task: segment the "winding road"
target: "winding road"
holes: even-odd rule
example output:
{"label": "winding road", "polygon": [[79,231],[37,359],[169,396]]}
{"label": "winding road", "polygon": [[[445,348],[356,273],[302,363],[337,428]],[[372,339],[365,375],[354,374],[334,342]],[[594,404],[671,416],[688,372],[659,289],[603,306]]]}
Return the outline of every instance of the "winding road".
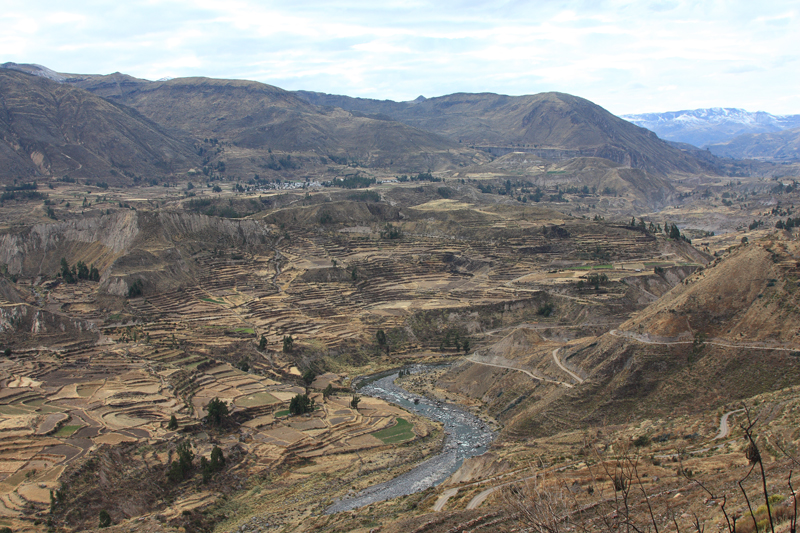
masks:
{"label": "winding road", "polygon": [[[612,336],[633,340],[644,344],[657,345],[679,345],[684,344],[689,345],[694,344],[694,340],[684,341],[655,341],[647,339],[642,335],[631,332],[623,332],[614,329],[609,331]],[[708,345],[733,348],[744,348],[749,349],[800,352],[800,347],[789,348],[773,346],[769,346],[746,344],[737,344],[710,339],[705,341],[704,344]]]}
{"label": "winding road", "polygon": [[552,353],[553,358],[558,367],[565,372],[575,379],[579,384],[584,382],[584,380],[574,373],[565,367],[560,360],[558,356],[558,352],[560,348],[556,348]]}
{"label": "winding road", "polygon": [[730,411],[722,415],[720,422],[719,433],[711,440],[716,440],[723,439],[728,437],[730,433],[730,427],[728,422],[729,416],[735,413],[742,412],[745,410],[741,408],[739,409]]}
{"label": "winding road", "polygon": [[500,368],[508,369],[518,371],[524,373],[535,380],[551,383],[559,384],[572,389],[572,384],[560,381],[548,379],[534,374],[527,370],[510,365],[506,365],[481,361],[473,359],[478,356],[474,354],[471,356],[466,358],[467,361],[478,364]]}

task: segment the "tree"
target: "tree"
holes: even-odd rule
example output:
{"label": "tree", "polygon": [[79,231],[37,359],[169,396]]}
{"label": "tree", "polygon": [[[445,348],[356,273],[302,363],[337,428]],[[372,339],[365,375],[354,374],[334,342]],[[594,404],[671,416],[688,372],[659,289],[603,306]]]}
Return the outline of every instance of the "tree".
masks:
{"label": "tree", "polygon": [[377,331],[376,335],[376,339],[378,343],[378,345],[382,347],[386,345],[387,343],[387,338],[385,332],[381,329]]}
{"label": "tree", "polygon": [[63,279],[66,283],[75,283],[75,278],[72,271],[71,271],[68,263],[65,258],[62,257],[61,262],[61,275]]}
{"label": "tree", "polygon": [[378,344],[379,348],[381,348],[386,351],[387,356],[390,350],[387,337],[384,331],[382,329],[377,331],[376,336],[376,340]]}
{"label": "tree", "polygon": [[358,410],[358,404],[360,403],[361,399],[357,394],[353,394],[352,399],[351,397],[350,407],[353,409]]}
{"label": "tree", "polygon": [[173,413],[167,426],[168,431],[169,430],[173,430],[173,431],[178,429],[178,424],[176,416]]}
{"label": "tree", "polygon": [[215,397],[207,404],[206,409],[208,420],[213,426],[220,426],[228,415],[229,411],[228,405],[224,402]]}
{"label": "tree", "polygon": [[679,230],[678,226],[673,224],[669,232],[669,238],[673,239],[678,240],[681,238],[680,230]]}
{"label": "tree", "polygon": [[212,450],[209,461],[206,457],[201,457],[200,464],[202,471],[202,477],[204,484],[211,480],[213,473],[214,473],[224,468],[225,462],[223,451],[219,447],[215,445]]}
{"label": "tree", "polygon": [[137,279],[129,286],[128,295],[129,298],[133,298],[141,296],[143,292],[143,283],[141,279]]}
{"label": "tree", "polygon": [[594,290],[599,290],[600,285],[603,285],[608,282],[608,278],[606,274],[592,274],[587,277],[588,283],[594,286]]}
{"label": "tree", "polygon": [[289,410],[292,415],[300,415],[314,410],[314,400],[305,394],[297,394],[290,402]]}
{"label": "tree", "polygon": [[288,335],[283,337],[283,352],[286,353],[290,353],[293,349],[293,342],[294,340],[291,335]]}
{"label": "tree", "polygon": [[264,351],[266,348],[267,344],[267,340],[263,334],[259,342],[259,346],[258,347],[259,351]]}
{"label": "tree", "polygon": [[210,462],[209,465],[211,469],[215,471],[219,470],[223,468],[225,464],[225,460],[224,455],[222,449],[215,445],[212,449]]}
{"label": "tree", "polygon": [[316,377],[316,375],[314,371],[310,369],[307,369],[302,375],[302,379],[305,385],[306,389],[308,389],[313,382]]}
{"label": "tree", "polygon": [[470,343],[469,339],[464,339],[462,346],[463,350],[466,355],[469,351],[470,347]]}
{"label": "tree", "polygon": [[112,523],[111,518],[108,512],[104,509],[99,512],[99,527],[104,528],[109,527]]}
{"label": "tree", "polygon": [[323,399],[325,400],[331,396],[333,392],[333,390],[332,386],[329,382],[328,384],[323,391]]}
{"label": "tree", "polygon": [[77,266],[77,278],[81,280],[88,280],[90,277],[90,272],[89,268],[86,264],[81,261],[78,261]]}
{"label": "tree", "polygon": [[176,449],[178,459],[171,462],[170,467],[167,473],[167,478],[174,483],[178,483],[188,477],[193,467],[194,454],[191,449],[191,445],[188,441],[184,441],[179,443]]}

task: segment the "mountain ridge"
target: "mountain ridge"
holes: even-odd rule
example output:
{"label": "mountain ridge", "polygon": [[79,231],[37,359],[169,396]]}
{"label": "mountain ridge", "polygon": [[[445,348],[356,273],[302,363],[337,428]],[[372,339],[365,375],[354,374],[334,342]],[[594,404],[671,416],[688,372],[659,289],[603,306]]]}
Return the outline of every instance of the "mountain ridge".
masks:
{"label": "mountain ridge", "polygon": [[750,112],[740,108],[730,108],[714,107],[677,111],[620,115],[626,120],[655,132],[661,139],[691,144],[698,147],[724,142],[743,134],[776,132],[800,127],[800,115],[776,115],[762,111]]}

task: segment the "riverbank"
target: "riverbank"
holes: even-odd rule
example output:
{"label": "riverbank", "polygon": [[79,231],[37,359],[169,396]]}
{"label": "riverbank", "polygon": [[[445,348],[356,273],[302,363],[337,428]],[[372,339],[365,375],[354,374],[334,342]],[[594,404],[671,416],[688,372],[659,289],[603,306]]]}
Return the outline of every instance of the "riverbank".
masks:
{"label": "riverbank", "polygon": [[[395,381],[399,376],[399,371],[374,380],[366,379],[367,384],[359,387],[359,394],[379,398],[426,417],[440,422],[444,425],[445,437],[443,448],[440,453],[425,460],[411,470],[391,480],[365,489],[354,496],[336,502],[326,509],[326,514],[330,514],[354,509],[382,501],[419,492],[442,482],[458,469],[466,458],[483,454],[496,435],[480,418],[456,405],[447,403],[410,392],[398,386]],[[418,367],[412,370],[412,374],[424,370]]]}

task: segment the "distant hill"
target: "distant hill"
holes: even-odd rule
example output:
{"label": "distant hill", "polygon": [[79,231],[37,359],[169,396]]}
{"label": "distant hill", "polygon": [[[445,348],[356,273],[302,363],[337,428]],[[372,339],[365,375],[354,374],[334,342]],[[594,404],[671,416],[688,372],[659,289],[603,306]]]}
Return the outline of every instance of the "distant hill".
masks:
{"label": "distant hill", "polygon": [[0,180],[7,181],[15,178],[25,180],[49,176],[81,178],[101,178],[108,182],[129,182],[132,175],[158,176],[187,169],[198,164],[199,159],[189,138],[168,130],[129,108],[115,104],[88,92],[54,80],[47,76],[32,75],[8,68],[0,70],[0,91],[4,104],[0,117]]}
{"label": "distant hill", "polygon": [[709,165],[667,144],[651,132],[618,118],[599,106],[585,99],[562,93],[546,93],[522,96],[507,96],[488,93],[473,94],[461,93],[429,99],[421,98],[407,102],[397,102],[362,99],[300,91],[297,95],[316,105],[335,105],[352,111],[387,116],[418,128],[446,136],[463,144],[476,145],[500,155],[513,151],[529,151],[540,157],[552,159],[564,159],[572,157],[602,157],[623,165],[661,174],[680,172],[694,173],[712,169]]}
{"label": "distant hill", "polygon": [[704,108],[669,112],[621,115],[623,118],[639,126],[654,131],[661,139],[692,144],[698,147],[726,142],[739,135],[759,133],[773,133],[788,129],[800,127],[800,115],[774,115],[762,111],[752,112],[735,108]]}
{"label": "distant hill", "polygon": [[270,166],[269,150],[305,154],[307,162],[311,156],[331,157],[327,162],[357,161],[361,165],[373,167],[392,167],[409,171],[437,170],[472,163],[475,152],[441,136],[422,131],[384,117],[371,117],[334,108],[319,108],[280,88],[252,81],[199,78],[182,78],[161,82],[142,83],[136,79],[116,74],[75,81],[88,90],[136,109],[146,116],[163,124],[189,133],[199,139],[212,138],[230,142],[241,150],[240,159],[257,158],[263,166]]}
{"label": "distant hill", "polygon": [[800,126],[799,128],[769,133],[755,133],[738,136],[725,142],[712,144],[707,147],[710,152],[716,156],[740,159],[752,159],[777,162],[783,162],[800,161]]}

